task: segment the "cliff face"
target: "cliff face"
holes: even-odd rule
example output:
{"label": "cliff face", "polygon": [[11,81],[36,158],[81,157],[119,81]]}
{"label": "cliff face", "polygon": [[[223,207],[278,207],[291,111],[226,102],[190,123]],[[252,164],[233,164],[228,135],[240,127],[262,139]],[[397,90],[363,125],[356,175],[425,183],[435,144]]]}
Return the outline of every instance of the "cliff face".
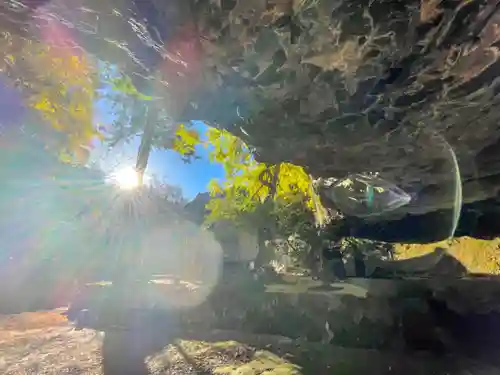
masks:
{"label": "cliff face", "polygon": [[418,185],[417,192],[430,199],[422,213],[434,210],[449,192],[436,192],[442,187],[452,189],[453,152],[458,160],[466,201],[470,202],[494,196],[497,190],[498,170],[496,151],[499,131],[497,117],[497,46],[500,36],[496,28],[500,17],[495,4],[484,1],[404,1],[399,2],[325,1],[266,2],[222,2],[226,7],[206,2],[198,22],[205,65],[205,89],[199,96],[195,118],[206,118],[239,134],[241,125],[248,141],[257,148],[259,160],[275,162],[284,160],[305,166],[316,177],[344,176],[348,172],[380,171],[385,177],[406,187]]}

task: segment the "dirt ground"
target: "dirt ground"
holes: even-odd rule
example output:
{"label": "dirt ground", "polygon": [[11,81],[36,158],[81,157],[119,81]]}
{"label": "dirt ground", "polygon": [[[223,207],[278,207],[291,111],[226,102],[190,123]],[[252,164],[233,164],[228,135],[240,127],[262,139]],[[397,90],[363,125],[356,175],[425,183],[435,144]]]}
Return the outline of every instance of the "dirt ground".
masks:
{"label": "dirt ground", "polygon": [[116,357],[107,360],[123,362],[119,368],[110,368],[103,356],[104,343],[103,334],[90,330],[73,330],[59,310],[51,312],[26,313],[0,317],[0,373],[7,375],[77,374],[100,375],[122,375],[163,374],[167,375],[212,374],[301,374],[299,367],[271,353],[257,350],[253,347],[233,341],[208,342],[193,340],[176,341],[175,345],[168,345],[147,356],[143,354],[144,348],[135,348],[139,356],[127,351],[135,345],[122,345],[114,340],[108,350],[108,355]]}
{"label": "dirt ground", "polygon": [[74,332],[64,317],[57,312],[43,312],[41,313],[25,313],[0,317],[0,351],[2,355],[0,361],[0,372],[7,375],[62,374],[100,374],[101,360],[98,340],[94,340],[95,332]]}
{"label": "dirt ground", "polygon": [[7,375],[58,375],[63,374],[84,375],[199,375],[208,374],[231,375],[305,375],[310,374],[363,375],[369,373],[373,375],[391,375],[395,374],[416,375],[432,374],[439,375],[497,375],[498,370],[463,361],[459,363],[454,359],[444,361],[420,356],[409,356],[403,353],[387,353],[371,350],[348,349],[321,344],[303,343],[280,337],[268,335],[249,335],[241,333],[219,331],[210,333],[205,339],[191,339],[175,340],[151,351],[140,348],[141,340],[132,340],[133,336],[128,335],[126,343],[119,334],[104,335],[91,330],[74,330],[56,310],[51,312],[27,313],[0,317],[0,373]]}

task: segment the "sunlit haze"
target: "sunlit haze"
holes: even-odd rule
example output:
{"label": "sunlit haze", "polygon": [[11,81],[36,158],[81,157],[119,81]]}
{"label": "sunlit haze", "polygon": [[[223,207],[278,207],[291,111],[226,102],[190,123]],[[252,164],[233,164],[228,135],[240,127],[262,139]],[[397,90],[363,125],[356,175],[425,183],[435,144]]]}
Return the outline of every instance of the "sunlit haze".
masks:
{"label": "sunlit haze", "polygon": [[112,174],[112,180],[120,189],[127,190],[133,190],[139,186],[139,176],[136,170],[132,167],[122,167]]}

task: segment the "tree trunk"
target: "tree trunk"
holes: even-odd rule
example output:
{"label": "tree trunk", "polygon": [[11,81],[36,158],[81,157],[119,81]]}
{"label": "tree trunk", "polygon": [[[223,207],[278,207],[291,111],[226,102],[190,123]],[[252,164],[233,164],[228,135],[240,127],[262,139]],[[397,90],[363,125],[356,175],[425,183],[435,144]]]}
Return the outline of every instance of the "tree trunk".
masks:
{"label": "tree trunk", "polygon": [[146,111],[146,122],[137,157],[136,166],[136,170],[138,174],[139,186],[142,186],[144,177],[144,174],[147,167],[150,153],[151,153],[154,134],[155,118],[153,110],[151,108]]}

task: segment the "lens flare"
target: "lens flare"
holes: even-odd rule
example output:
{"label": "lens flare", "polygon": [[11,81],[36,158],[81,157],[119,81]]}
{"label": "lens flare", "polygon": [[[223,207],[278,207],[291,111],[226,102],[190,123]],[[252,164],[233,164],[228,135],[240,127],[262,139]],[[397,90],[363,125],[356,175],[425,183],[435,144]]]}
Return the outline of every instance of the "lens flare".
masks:
{"label": "lens flare", "polygon": [[132,167],[125,167],[117,170],[112,176],[112,180],[120,189],[127,190],[132,190],[138,188],[140,184],[140,180],[138,172]]}

